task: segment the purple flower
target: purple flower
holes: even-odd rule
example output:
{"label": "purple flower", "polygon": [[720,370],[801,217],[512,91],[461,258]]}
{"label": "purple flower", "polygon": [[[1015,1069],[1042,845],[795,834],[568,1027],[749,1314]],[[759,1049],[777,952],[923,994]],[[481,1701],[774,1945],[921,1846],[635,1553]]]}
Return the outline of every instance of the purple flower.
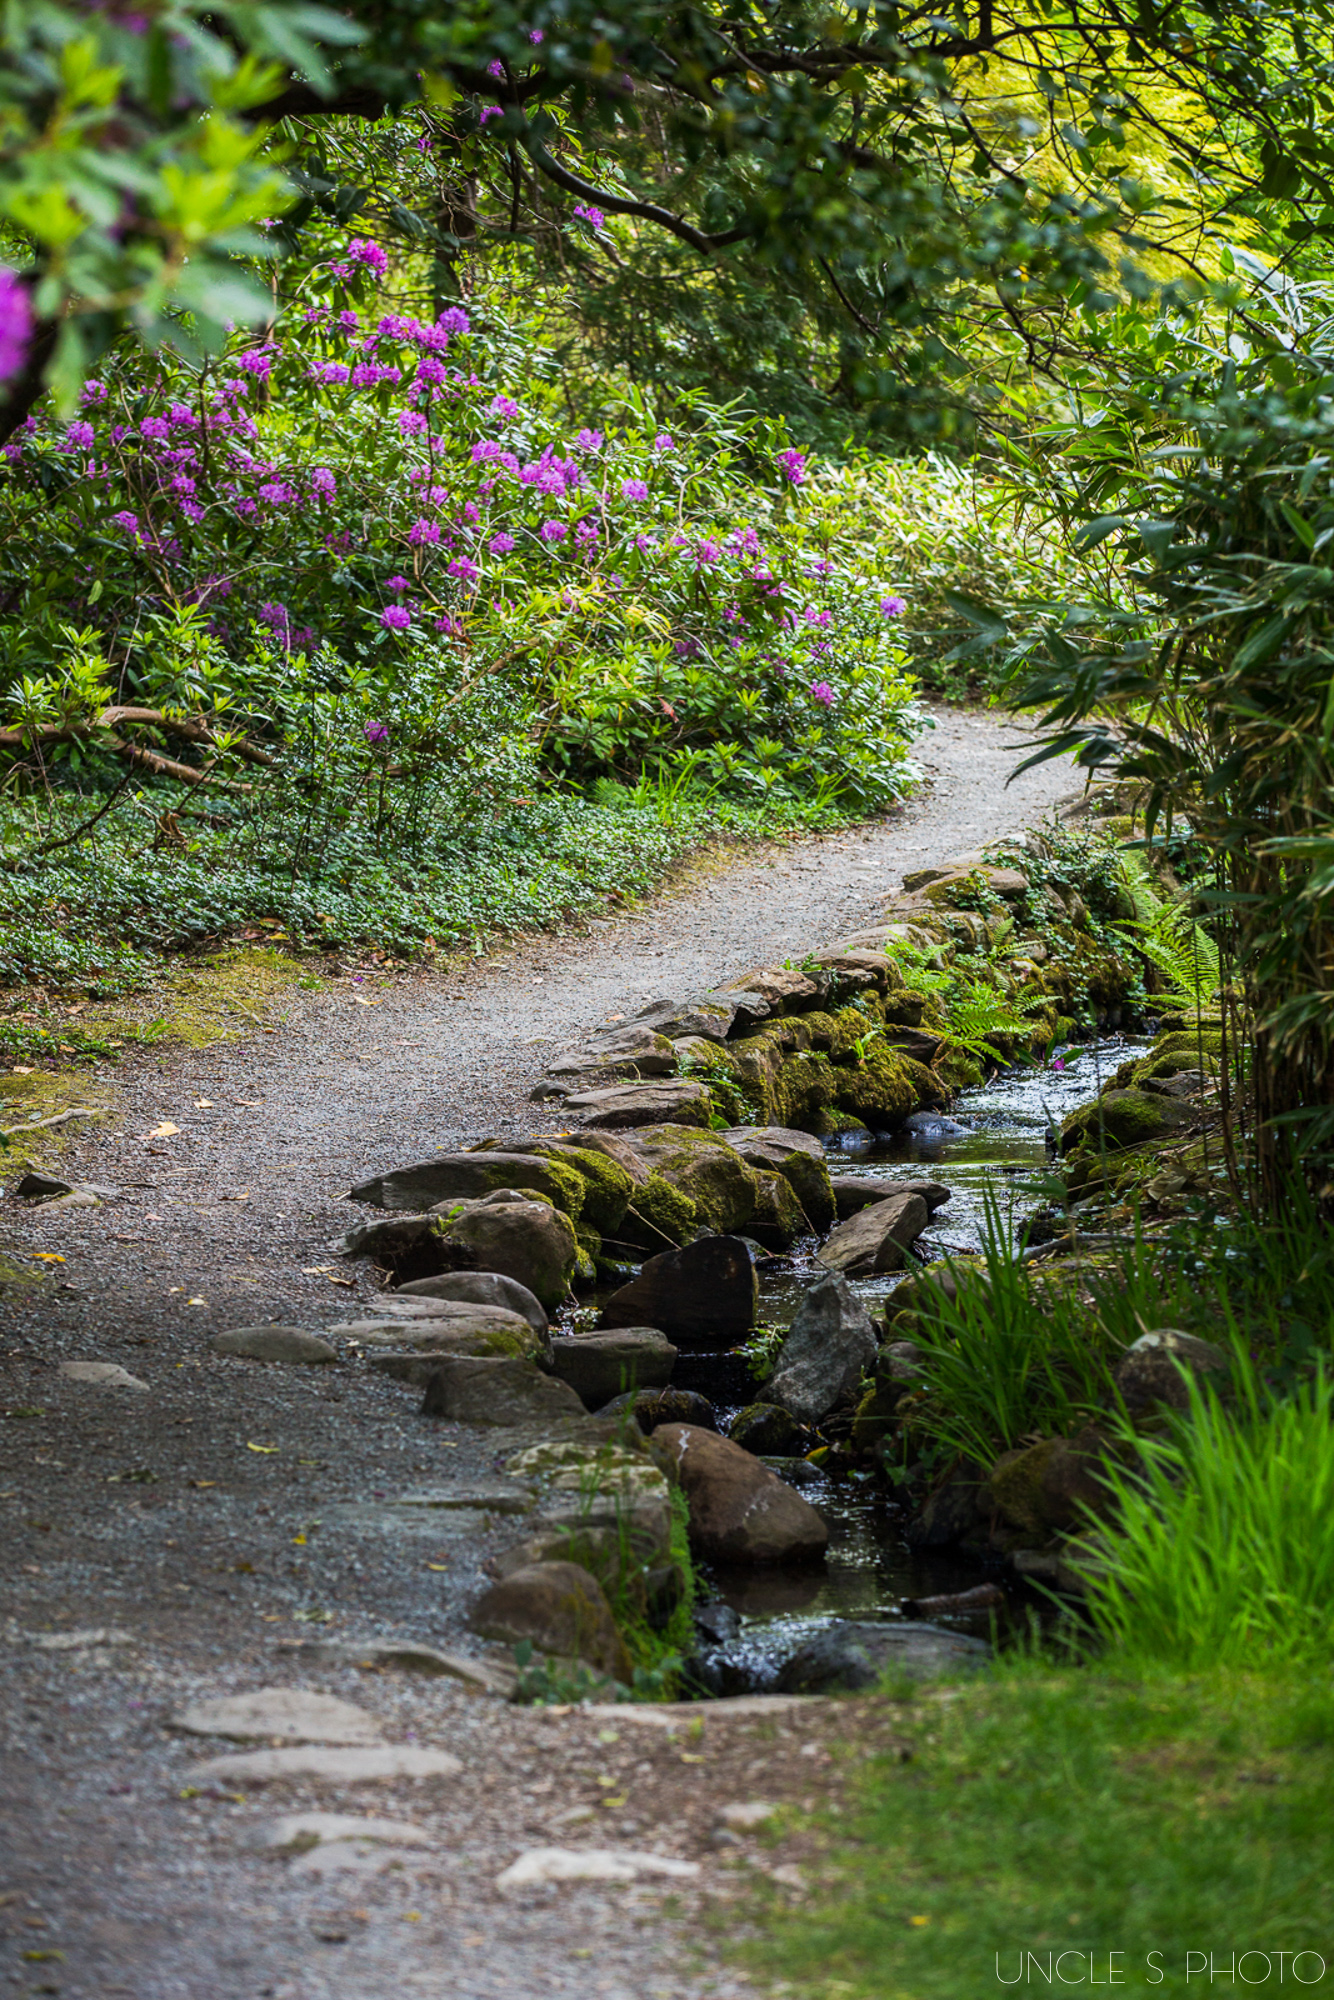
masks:
{"label": "purple flower", "polygon": [[332,500],[336,493],[336,480],[332,471],[326,467],[317,466],[312,469],[310,477],[312,495],[317,495],[322,498]]}
{"label": "purple flower", "polygon": [[441,531],[439,524],[428,519],[420,518],[414,522],[409,534],[409,544],[413,546],[439,543]]}
{"label": "purple flower", "polygon": [[32,317],[27,291],[14,272],[6,267],[0,267],[0,381],[5,381],[20,371],[31,335]]}
{"label": "purple flower", "polygon": [[387,270],[388,259],[383,249],[372,240],[358,237],[351,240],[347,246],[346,255],[350,262],[361,265],[370,270],[379,278],[383,278]]}
{"label": "purple flower", "polygon": [[393,605],[385,608],[380,614],[379,623],[385,629],[396,631],[408,628],[411,622],[411,615],[408,609],[400,605]]}
{"label": "purple flower", "polygon": [[259,498],[268,503],[277,505],[293,503],[299,497],[295,488],[284,480],[262,482],[258,489]]}
{"label": "purple flower", "polygon": [[577,523],[575,531],[575,538],[580,547],[588,548],[598,540],[598,528],[596,522],[586,516]]}
{"label": "purple flower", "polygon": [[809,691],[813,699],[827,707],[832,705],[835,697],[833,688],[827,681],[821,680],[811,684]]}
{"label": "purple flower", "polygon": [[900,616],[906,609],[906,601],[897,595],[891,594],[881,598],[879,607],[883,615],[893,617]]}
{"label": "purple flower", "polygon": [[376,746],[384,743],[388,740],[390,732],[387,724],[380,721],[369,721],[364,725],[363,734],[368,745]]}
{"label": "purple flower", "polygon": [[805,479],[806,455],[794,448],[789,448],[777,454],[777,463],[782,469],[789,482],[795,486],[803,484]]}
{"label": "purple flower", "polygon": [[554,544],[563,540],[567,532],[567,525],[563,522],[553,519],[548,519],[542,524],[539,532],[542,540],[550,544]]}
{"label": "purple flower", "polygon": [[428,419],[418,411],[402,411],[398,418],[399,428],[404,437],[425,434],[429,429]]}
{"label": "purple flower", "polygon": [[672,451],[675,447],[673,437],[664,431],[655,436],[653,446],[654,450],[660,452]]}
{"label": "purple flower", "polygon": [[697,566],[715,565],[719,560],[722,552],[718,543],[710,538],[700,542],[695,552]]}
{"label": "purple flower", "polygon": [[280,602],[266,602],[261,605],[258,615],[259,621],[268,625],[277,632],[285,633],[289,623],[289,615],[287,607]]}
{"label": "purple flower", "polygon": [[139,535],[139,522],[137,516],[129,510],[120,510],[112,515],[112,521],[126,533],[135,536]]}
{"label": "purple flower", "polygon": [[586,221],[595,233],[601,230],[605,223],[605,217],[602,211],[595,207],[583,204],[578,204],[573,211],[574,218]]}
{"label": "purple flower", "polygon": [[87,450],[92,448],[95,434],[92,425],[85,421],[74,421],[67,426],[65,437],[66,446],[73,450]]}
{"label": "purple flower", "polygon": [[444,636],[455,636],[462,637],[466,629],[462,622],[446,614],[434,621],[434,628],[436,632]]}
{"label": "purple flower", "polygon": [[445,335],[467,335],[470,330],[470,319],[468,313],[459,307],[448,307],[437,317],[436,328]]}
{"label": "purple flower", "polygon": [[629,502],[640,502],[647,501],[649,497],[649,488],[643,480],[635,478],[629,478],[621,482],[620,490],[622,498]]}
{"label": "purple flower", "polygon": [[245,373],[253,376],[260,381],[267,381],[271,375],[273,355],[270,349],[249,349],[240,354],[236,360],[236,366]]}
{"label": "purple flower", "polygon": [[806,624],[825,627],[831,622],[832,614],[828,609],[818,609],[812,605],[807,605],[802,614]]}
{"label": "purple flower", "polygon": [[500,557],[512,552],[516,545],[515,537],[504,530],[491,537],[489,545],[489,552],[494,556]]}
{"label": "purple flower", "polygon": [[443,364],[432,355],[425,355],[418,364],[416,379],[418,383],[437,385],[446,381],[448,372]]}
{"label": "purple flower", "polygon": [[544,39],[544,31],[539,28],[535,28],[529,30],[529,40],[532,45],[540,45]]}
{"label": "purple flower", "polygon": [[385,585],[386,589],[396,594],[400,594],[409,588],[409,583],[406,577],[399,575],[394,575],[386,580]]}
{"label": "purple flower", "polygon": [[492,60],[487,66],[487,74],[498,80],[503,80],[505,71],[503,62],[498,58]]}
{"label": "purple flower", "polygon": [[321,365],[316,371],[317,380],[327,384],[346,384],[349,380],[352,371],[347,364],[338,362],[328,362]]}
{"label": "purple flower", "polygon": [[489,406],[489,412],[504,421],[510,420],[518,416],[519,410],[518,404],[511,398],[503,394],[499,394],[494,398]]}
{"label": "purple flower", "polygon": [[460,556],[452,559],[448,566],[448,573],[459,580],[471,583],[478,579],[480,572],[476,564],[466,557]]}
{"label": "purple flower", "polygon": [[576,441],[576,448],[587,451],[596,451],[602,448],[603,440],[603,434],[597,430],[584,428],[579,431]]}
{"label": "purple flower", "polygon": [[108,392],[104,384],[98,379],[89,379],[83,383],[80,395],[80,403],[83,408],[106,402]]}
{"label": "purple flower", "polygon": [[340,328],[349,332],[357,329],[359,322],[358,313],[353,309],[347,308],[339,311],[337,318],[337,323]]}
{"label": "purple flower", "polygon": [[499,105],[489,105],[483,107],[479,114],[479,124],[484,125],[493,118],[504,117],[503,108]]}

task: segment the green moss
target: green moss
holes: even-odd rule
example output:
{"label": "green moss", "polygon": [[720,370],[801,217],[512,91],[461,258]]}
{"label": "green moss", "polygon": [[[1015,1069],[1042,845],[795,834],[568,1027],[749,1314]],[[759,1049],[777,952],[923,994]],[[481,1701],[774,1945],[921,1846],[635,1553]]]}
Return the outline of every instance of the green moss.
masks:
{"label": "green moss", "polygon": [[819,1137],[830,1137],[847,1132],[867,1133],[869,1129],[861,1119],[833,1106],[821,1111],[813,1129]]}
{"label": "green moss", "polygon": [[560,1157],[584,1183],[584,1191],[580,1217],[592,1230],[605,1234],[614,1234],[621,1223],[634,1194],[634,1184],[626,1170],[605,1155],[586,1148],[571,1147],[562,1149]]}
{"label": "green moss", "polygon": [[1080,1146],[1103,1147],[1114,1150],[1132,1147],[1163,1137],[1191,1119],[1189,1110],[1169,1099],[1132,1089],[1114,1091],[1073,1112],[1062,1125],[1062,1150],[1068,1152]]}
{"label": "green moss", "polygon": [[674,1244],[683,1244],[697,1227],[697,1212],[693,1201],[656,1172],[651,1174],[646,1182],[635,1188],[627,1220],[639,1217],[657,1235]]}
{"label": "green moss", "polygon": [[866,1120],[874,1118],[877,1123],[899,1123],[925,1104],[940,1103],[943,1093],[939,1080],[926,1067],[879,1041],[869,1044],[863,1060],[855,1065],[836,1065],[834,1072],[838,1108]]}

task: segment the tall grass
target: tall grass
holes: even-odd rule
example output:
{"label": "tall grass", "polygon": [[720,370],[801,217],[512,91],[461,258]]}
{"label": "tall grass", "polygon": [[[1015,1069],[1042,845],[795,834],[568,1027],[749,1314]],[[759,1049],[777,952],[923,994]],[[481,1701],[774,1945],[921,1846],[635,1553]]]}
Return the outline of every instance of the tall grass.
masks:
{"label": "tall grass", "polygon": [[1118,1502],[1114,1522],[1086,1545],[1095,1559],[1088,1610],[1095,1628],[1113,1652],[1131,1661],[1169,1663],[1186,1669],[1334,1660],[1334,1381],[1323,1364],[1283,1400],[1267,1399],[1254,1369],[1237,1364],[1239,1408],[1228,1410],[1213,1389],[1189,1381],[1190,1408],[1168,1438],[1136,1438],[1139,1460],[1136,1470],[1112,1469],[1107,1476]]}

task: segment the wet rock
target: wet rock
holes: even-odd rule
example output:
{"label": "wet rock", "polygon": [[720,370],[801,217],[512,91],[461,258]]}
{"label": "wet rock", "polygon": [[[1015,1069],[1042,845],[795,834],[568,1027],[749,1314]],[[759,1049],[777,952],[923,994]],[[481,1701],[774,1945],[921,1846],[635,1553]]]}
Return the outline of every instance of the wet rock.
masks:
{"label": "wet rock", "polygon": [[458,1777],[464,1767],[458,1757],[440,1750],[409,1745],[384,1745],[376,1747],[331,1748],[311,1745],[223,1755],[192,1767],[191,1777],[205,1782],[259,1784],[288,1780],[339,1787],[364,1782],[386,1783]]}
{"label": "wet rock", "polygon": [[869,1453],[896,1427],[901,1399],[920,1386],[924,1378],[918,1350],[912,1342],[898,1341],[880,1349],[876,1359],[873,1383],[858,1404],[852,1428],[851,1441],[855,1450]]}
{"label": "wet rock", "polygon": [[741,1615],[728,1603],[718,1599],[696,1605],[692,1614],[694,1626],[698,1634],[706,1643],[717,1646],[729,1644],[741,1635]]}
{"label": "wet rock", "polygon": [[1182,1413],[1189,1408],[1189,1394],[1182,1368],[1202,1382],[1211,1380],[1216,1387],[1224,1387],[1231,1368],[1231,1358],[1223,1348],[1175,1329],[1155,1329],[1138,1338],[1127,1350],[1113,1378],[1130,1414],[1138,1418],[1160,1405]]}
{"label": "wet rock", "polygon": [[1193,1123],[1198,1114],[1190,1104],[1135,1088],[1109,1091],[1067,1116],[1061,1127],[1061,1148],[1064,1154],[1082,1146],[1120,1150],[1167,1136]]}
{"label": "wet rock", "polygon": [[513,1645],[528,1639],[540,1653],[584,1660],[597,1670],[625,1683],[631,1679],[631,1664],[602,1589],[589,1572],[573,1562],[545,1562],[513,1573],[485,1591],[471,1612],[472,1628],[483,1636]]}
{"label": "wet rock", "polygon": [[730,1440],[688,1426],[668,1425],[655,1431],[649,1445],[657,1459],[680,1482],[690,1511],[690,1544],[702,1554],[717,1562],[744,1565],[813,1560],[822,1556],[828,1540],[827,1526],[813,1507],[752,1454]]}
{"label": "wet rock", "polygon": [[692,1126],[707,1126],[711,1112],[711,1101],[703,1084],[690,1081],[666,1081],[655,1083],[628,1083],[604,1086],[571,1094],[564,1101],[563,1111],[590,1127],[627,1128],[671,1122]]}
{"label": "wet rock", "polygon": [[907,1526],[905,1538],[913,1549],[942,1548],[977,1539],[979,1504],[983,1491],[979,1468],[961,1463],[945,1474],[928,1497],[920,1512]]}
{"label": "wet rock", "polygon": [[[564,1147],[568,1146],[582,1154],[590,1153],[605,1157],[623,1170],[636,1189],[649,1179],[651,1170],[637,1144],[637,1135],[621,1134],[607,1130],[591,1130],[579,1133],[577,1148],[570,1142],[558,1142]],[[599,1227],[595,1216],[589,1218]]]}
{"label": "wet rock", "polygon": [[101,1361],[76,1361],[59,1363],[57,1372],[67,1380],[90,1386],[130,1389],[148,1393],[149,1385],[131,1374],[119,1365]]}
{"label": "wet rock", "polygon": [[752,1169],[753,1187],[751,1210],[743,1226],[760,1250],[783,1251],[801,1235],[811,1233],[812,1226],[788,1178],[781,1173]]}
{"label": "wet rock", "polygon": [[717,1423],[713,1406],[705,1397],[693,1391],[667,1387],[658,1389],[646,1388],[616,1396],[596,1413],[602,1417],[632,1414],[640,1430],[648,1434],[664,1423],[684,1423],[708,1430],[717,1430]]}
{"label": "wet rock", "polygon": [[767,1399],[788,1409],[801,1424],[815,1425],[837,1407],[853,1404],[859,1392],[862,1374],[877,1358],[877,1339],[871,1318],[843,1277],[832,1273],[811,1285],[803,1296],[767,1387]]}
{"label": "wet rock", "polygon": [[678,1350],[654,1327],[631,1327],[578,1334],[555,1341],[551,1366],[556,1376],[573,1387],[588,1409],[598,1409],[614,1397],[643,1388],[664,1388],[670,1379]]}
{"label": "wet rock", "polygon": [[818,1251],[818,1261],[847,1275],[867,1276],[896,1271],[904,1265],[907,1248],[926,1228],[930,1211],[920,1195],[902,1193],[871,1205],[836,1228]]}
{"label": "wet rock", "polygon": [[393,1215],[356,1225],[334,1241],[333,1248],[337,1253],[348,1257],[364,1255],[373,1257],[385,1264],[393,1264],[433,1242],[439,1234],[439,1219],[427,1211]]}
{"label": "wet rock", "polygon": [[931,1214],[950,1199],[950,1189],[939,1182],[877,1179],[869,1175],[831,1175],[831,1187],[839,1219],[848,1220],[870,1205],[908,1193],[920,1195]]}
{"label": "wet rock", "polygon": [[645,1027],[673,1040],[698,1035],[719,1042],[726,1040],[736,1019],[740,1000],[738,994],[722,992],[689,999],[661,999],[643,1008],[633,1018],[633,1025]]}
{"label": "wet rock", "polygon": [[727,1346],[746,1334],[754,1324],[757,1295],[756,1271],[747,1250],[736,1238],[722,1234],[649,1258],[636,1278],[605,1301],[598,1328],[653,1325],[678,1344]]}
{"label": "wet rock", "polygon": [[236,1740],[348,1746],[378,1744],[384,1734],[378,1718],[348,1702],[318,1692],[284,1687],[273,1687],[194,1703],[172,1715],[167,1726],[187,1734],[225,1737]]}
{"label": "wet rock", "polygon": [[930,1620],[944,1616],[971,1617],[1003,1609],[1007,1603],[1006,1593],[997,1584],[987,1582],[961,1592],[936,1595],[904,1600],[903,1610],[913,1618]]}
{"label": "wet rock", "polygon": [[577,1239],[569,1217],[540,1201],[482,1202],[465,1205],[458,1214],[442,1219],[437,1251],[443,1268],[466,1269],[510,1277],[530,1291],[548,1313],[559,1305],[567,1294],[578,1256]]}
{"label": "wet rock", "polygon": [[771,1401],[758,1401],[745,1407],[733,1418],[729,1431],[730,1438],[745,1450],[758,1456],[785,1456],[800,1450],[804,1441],[803,1426],[789,1409]]}
{"label": "wet rock", "polygon": [[875,1685],[885,1675],[916,1680],[981,1668],[990,1657],[990,1648],[979,1639],[923,1623],[902,1621],[888,1624],[841,1622],[831,1625],[799,1649],[781,1668],[776,1687],[783,1693],[809,1695],[854,1691]]}
{"label": "wet rock", "polygon": [[550,1328],[547,1313],[533,1292],[517,1280],[495,1272],[459,1271],[411,1281],[397,1288],[393,1298],[408,1298],[495,1307],[524,1316],[539,1335],[545,1337]]}
{"label": "wet rock", "polygon": [[512,1426],[548,1419],[583,1415],[583,1404],[571,1387],[522,1360],[447,1356],[435,1360],[425,1386],[422,1414],[479,1425]]}
{"label": "wet rock", "polygon": [[1070,1439],[1048,1439],[1003,1455],[987,1475],[985,1497],[1008,1528],[1044,1537],[1076,1527],[1091,1512],[1106,1511],[1109,1497],[1101,1473],[1107,1461],[1107,1440],[1091,1426]]}
{"label": "wet rock", "polygon": [[330,1364],[338,1361],[336,1350],[325,1340],[306,1330],[274,1323],[235,1329],[220,1333],[213,1338],[211,1346],[215,1353],[274,1363]]}
{"label": "wet rock", "polygon": [[566,1167],[534,1155],[487,1151],[451,1153],[362,1182],[352,1188],[350,1198],[389,1210],[420,1212],[447,1202],[481,1199],[503,1189],[541,1194],[558,1207],[577,1217],[583,1198],[582,1182]]}
{"label": "wet rock", "polygon": [[495,1887],[505,1893],[551,1884],[580,1880],[630,1882],[645,1876],[687,1880],[699,1876],[699,1865],[670,1857],[621,1849],[543,1847],[527,1851],[497,1877]]}

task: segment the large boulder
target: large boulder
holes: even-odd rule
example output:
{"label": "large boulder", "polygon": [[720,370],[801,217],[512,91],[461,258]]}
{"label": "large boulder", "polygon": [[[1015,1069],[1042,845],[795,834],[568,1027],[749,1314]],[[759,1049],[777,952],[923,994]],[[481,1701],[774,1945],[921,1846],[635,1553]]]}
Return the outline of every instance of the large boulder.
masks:
{"label": "large boulder", "polygon": [[596,1413],[601,1417],[632,1417],[642,1433],[649,1433],[666,1423],[687,1424],[712,1431],[718,1428],[713,1408],[706,1398],[697,1392],[669,1387],[646,1388],[616,1396]]}
{"label": "large boulder", "polygon": [[668,1124],[648,1127],[636,1134],[636,1146],[653,1171],[692,1203],[698,1221],[718,1232],[749,1229],[757,1207],[759,1184],[755,1173],[720,1133]]}
{"label": "large boulder", "polygon": [[810,1695],[859,1690],[876,1684],[884,1675],[921,1681],[945,1674],[979,1670],[990,1656],[990,1647],[979,1639],[923,1623],[898,1621],[891,1623],[835,1622],[802,1646],[781,1668],[776,1687],[781,1693]]}
{"label": "large boulder", "polygon": [[691,1126],[707,1126],[711,1112],[711,1101],[704,1085],[686,1080],[607,1085],[573,1093],[564,1100],[563,1111],[589,1127],[628,1128],[670,1122]]}
{"label": "large boulder", "polygon": [[835,1218],[835,1198],[821,1142],[813,1135],[781,1127],[738,1127],[721,1134],[751,1168],[780,1174],[789,1183],[812,1230],[821,1234]]}
{"label": "large boulder", "polygon": [[655,1456],[681,1485],[689,1508],[691,1545],[704,1556],[722,1564],[753,1565],[817,1559],[823,1555],[829,1537],[826,1525],[815,1509],[757,1458],[729,1439],[682,1424],[657,1428],[649,1442]]}
{"label": "large boulder", "polygon": [[896,1271],[904,1265],[907,1248],[926,1228],[930,1216],[926,1202],[918,1194],[901,1194],[873,1204],[835,1228],[818,1252],[818,1261],[847,1275],[868,1276]]}
{"label": "large boulder", "polygon": [[985,1497],[1009,1529],[1042,1539],[1068,1531],[1108,1505],[1109,1493],[1101,1475],[1107,1461],[1107,1442],[1091,1426],[1071,1438],[1043,1439],[1026,1448],[1006,1452],[991,1469],[985,1484]]}
{"label": "large boulder", "polygon": [[548,1316],[538,1299],[523,1283],[497,1272],[457,1271],[408,1282],[397,1288],[392,1297],[396,1301],[404,1298],[491,1307],[522,1315],[539,1335],[545,1337],[549,1329]]}
{"label": "large boulder", "polygon": [[721,992],[685,999],[662,999],[649,1004],[633,1017],[632,1025],[649,1029],[672,1040],[699,1035],[720,1042],[726,1039],[732,1028],[744,998],[737,992]]}
{"label": "large boulder", "polygon": [[552,1345],[549,1334],[539,1335],[524,1316],[497,1308],[475,1307],[456,1302],[437,1314],[409,1319],[393,1319],[365,1323],[361,1337],[370,1369],[424,1388],[439,1356],[458,1355],[495,1359],[506,1358],[549,1365]]}
{"label": "large boulder", "polygon": [[814,1005],[821,997],[820,987],[803,972],[791,967],[762,967],[743,975],[723,991],[745,997],[756,996],[765,1001],[772,1013],[799,1010],[803,1007]]}
{"label": "large boulder", "polygon": [[481,1636],[513,1645],[528,1640],[540,1653],[583,1660],[600,1672],[627,1683],[633,1670],[603,1590],[588,1570],[574,1562],[550,1561],[515,1570],[485,1591],[471,1612],[471,1625]]}
{"label": "large boulder", "polygon": [[422,1407],[423,1415],[480,1425],[513,1426],[583,1415],[584,1407],[575,1390],[530,1362],[508,1358],[480,1358],[458,1355],[437,1357],[428,1371]]}
{"label": "large boulder", "polygon": [[644,1025],[627,1024],[612,1032],[591,1038],[585,1046],[563,1052],[552,1061],[544,1074],[553,1082],[578,1087],[578,1079],[610,1081],[616,1078],[636,1078],[674,1075],[677,1065],[677,1054],[670,1040]]}
{"label": "large boulder", "polygon": [[768,1250],[783,1251],[801,1235],[810,1233],[811,1227],[805,1212],[789,1180],[780,1173],[752,1169],[753,1187],[751,1212],[744,1225],[744,1233]]}
{"label": "large boulder", "polygon": [[443,1269],[465,1269],[511,1277],[533,1294],[547,1312],[554,1310],[567,1295],[577,1262],[578,1245],[571,1219],[545,1202],[524,1200],[501,1202],[488,1200],[464,1205],[439,1218],[438,1255]]}
{"label": "large boulder", "polygon": [[908,1193],[919,1194],[932,1214],[950,1198],[950,1189],[938,1182],[875,1178],[870,1175],[836,1175],[831,1176],[831,1187],[839,1221],[848,1220],[870,1205]]}
{"label": "large boulder", "polygon": [[1219,1389],[1225,1385],[1231,1368],[1231,1359],[1224,1348],[1172,1328],[1152,1330],[1135,1341],[1127,1350],[1114,1374],[1115,1385],[1133,1418],[1148,1414],[1160,1406],[1183,1413],[1190,1407],[1187,1376],[1192,1375],[1202,1383],[1211,1380]]}
{"label": "large boulder", "polygon": [[697,1347],[729,1347],[753,1327],[758,1293],[755,1269],[746,1246],[735,1237],[725,1235],[706,1238],[647,1260],[636,1278],[606,1299],[598,1324],[599,1329],[650,1325],[661,1329],[672,1341]]}
{"label": "large boulder", "polygon": [[815,1425],[836,1408],[855,1403],[864,1372],[875,1362],[878,1344],[872,1320],[843,1277],[832,1272],[809,1287],[801,1301],[766,1388],[767,1399],[789,1410],[801,1424]]}
{"label": "large boulder", "polygon": [[1066,1154],[1079,1147],[1116,1151],[1169,1136],[1192,1123],[1199,1114],[1187,1103],[1140,1089],[1111,1089],[1069,1115],[1061,1126],[1061,1148]]}
{"label": "large boulder", "polygon": [[353,1187],[350,1198],[389,1210],[424,1211],[445,1202],[480,1199],[499,1190],[512,1189],[539,1194],[577,1219],[584,1200],[584,1181],[567,1165],[529,1154],[490,1150],[457,1152],[373,1178]]}
{"label": "large boulder", "polygon": [[758,1456],[785,1456],[800,1451],[804,1440],[802,1426],[791,1411],[770,1400],[761,1400],[742,1408],[732,1420],[729,1431],[730,1439],[747,1451]]}
{"label": "large boulder", "polygon": [[555,1375],[575,1389],[588,1408],[595,1411],[619,1395],[645,1388],[663,1389],[670,1381],[678,1350],[654,1327],[633,1327],[580,1333],[555,1341],[551,1364]]}

